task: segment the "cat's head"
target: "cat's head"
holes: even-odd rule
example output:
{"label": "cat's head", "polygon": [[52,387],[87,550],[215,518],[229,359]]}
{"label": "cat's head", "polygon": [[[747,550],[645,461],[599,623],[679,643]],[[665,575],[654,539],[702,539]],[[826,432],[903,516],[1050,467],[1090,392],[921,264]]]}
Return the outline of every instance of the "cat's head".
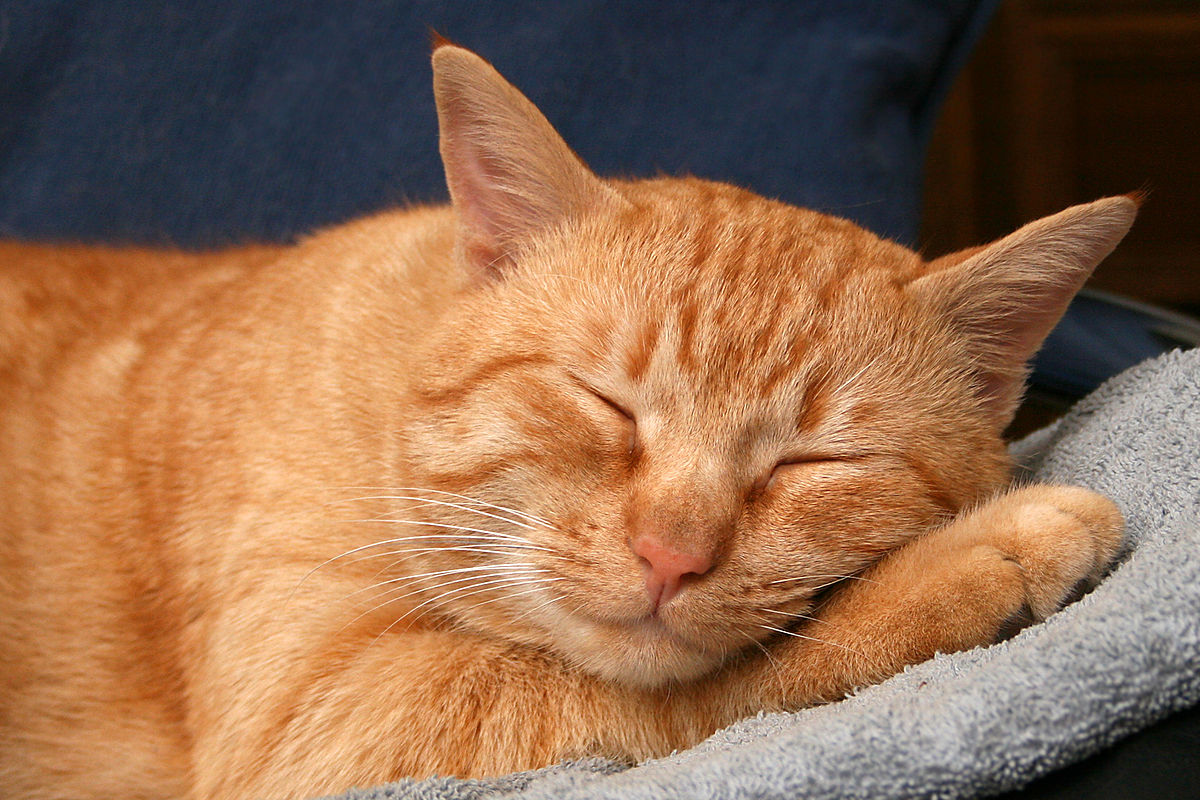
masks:
{"label": "cat's head", "polygon": [[591,173],[532,104],[479,57],[445,44],[433,56],[443,160],[459,226],[455,265],[471,278],[429,337],[414,388],[406,470],[432,501],[423,510],[436,525],[459,526],[461,536],[424,563],[456,579],[427,590],[440,614],[474,629],[545,647],[603,676],[641,686],[693,677],[790,626],[822,588],[858,572],[885,553],[997,490],[1008,476],[1001,434],[1020,398],[1028,360],[1088,275],[1129,229],[1137,207],[1128,197],[1108,198],[1040,220],[987,247],[930,262],[843,220],[779,203],[730,186],[695,179],[603,180]]}

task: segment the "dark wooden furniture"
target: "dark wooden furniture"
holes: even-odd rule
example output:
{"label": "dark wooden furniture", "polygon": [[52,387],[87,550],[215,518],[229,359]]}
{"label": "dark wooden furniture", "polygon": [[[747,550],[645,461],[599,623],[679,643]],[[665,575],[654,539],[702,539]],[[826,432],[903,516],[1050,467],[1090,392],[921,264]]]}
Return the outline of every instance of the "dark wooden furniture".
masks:
{"label": "dark wooden furniture", "polygon": [[922,247],[931,255],[990,240],[1032,219],[1099,196],[1145,189],[1149,197],[1131,235],[1097,272],[1091,285],[1160,304],[1200,312],[1200,3],[1163,0],[1006,0],[949,98],[932,143],[928,165]]}

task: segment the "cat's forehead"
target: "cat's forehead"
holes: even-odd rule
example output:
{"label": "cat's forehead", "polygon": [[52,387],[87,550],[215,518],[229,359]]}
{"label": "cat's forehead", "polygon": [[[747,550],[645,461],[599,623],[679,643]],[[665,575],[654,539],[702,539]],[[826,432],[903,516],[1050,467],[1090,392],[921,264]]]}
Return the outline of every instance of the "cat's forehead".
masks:
{"label": "cat's forehead", "polygon": [[[836,291],[838,283],[865,272],[888,276],[896,283],[908,282],[922,269],[922,259],[911,250],[883,239],[845,219],[781,203],[726,184],[688,178],[630,182],[619,187],[631,204],[620,212],[607,232],[615,234],[615,241],[605,245],[605,253],[619,256],[625,278],[636,281],[652,275],[657,285],[685,295],[692,289],[706,294],[707,300],[754,306],[772,302],[779,292],[827,296]],[[601,268],[612,268],[611,260]]]}
{"label": "cat's forehead", "polygon": [[[851,346],[846,329],[885,322],[901,312],[901,288],[921,272],[925,264],[915,252],[880,238],[846,220],[776,202],[730,186],[693,179],[639,182],[622,188],[634,204],[625,214],[617,235],[591,260],[597,284],[618,283],[616,316],[624,319],[627,370],[635,379],[647,371],[652,355],[668,346],[676,369],[713,379],[723,375],[744,382],[748,371],[760,373],[766,391],[783,377],[780,371],[835,348]],[[866,345],[866,331],[859,330],[859,340]]]}
{"label": "cat's forehead", "polygon": [[721,413],[734,425],[795,413],[798,398],[807,397],[804,408],[816,408],[827,391],[879,356],[882,345],[895,346],[896,323],[903,314],[901,289],[924,265],[916,253],[879,238],[844,220],[774,202],[732,187],[692,179],[639,182],[621,188],[633,204],[619,221],[593,233],[603,244],[577,262],[585,280],[560,283],[567,292],[583,298],[570,317],[581,321],[577,352],[585,355],[598,379],[611,381],[655,406],[681,415]]}

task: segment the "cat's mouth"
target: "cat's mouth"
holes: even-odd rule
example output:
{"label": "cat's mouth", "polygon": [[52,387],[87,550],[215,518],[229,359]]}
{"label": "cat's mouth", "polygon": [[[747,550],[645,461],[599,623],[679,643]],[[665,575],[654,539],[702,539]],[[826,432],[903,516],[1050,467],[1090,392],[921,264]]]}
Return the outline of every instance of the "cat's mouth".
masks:
{"label": "cat's mouth", "polygon": [[711,629],[700,636],[692,629],[696,626],[685,619],[680,619],[675,615],[662,609],[657,609],[646,613],[625,618],[583,614],[590,624],[626,636],[632,636],[648,642],[667,642],[686,647],[699,651],[711,650]]}
{"label": "cat's mouth", "polygon": [[723,647],[708,638],[700,638],[683,626],[659,614],[648,614],[623,620],[603,619],[589,615],[578,615],[569,633],[556,635],[556,647],[591,672],[628,685],[654,688],[670,681],[688,681],[699,677],[717,668],[731,648]]}
{"label": "cat's mouth", "polygon": [[652,639],[669,639],[687,645],[697,646],[680,631],[666,621],[658,613],[652,613],[626,623],[625,626],[637,635]]}

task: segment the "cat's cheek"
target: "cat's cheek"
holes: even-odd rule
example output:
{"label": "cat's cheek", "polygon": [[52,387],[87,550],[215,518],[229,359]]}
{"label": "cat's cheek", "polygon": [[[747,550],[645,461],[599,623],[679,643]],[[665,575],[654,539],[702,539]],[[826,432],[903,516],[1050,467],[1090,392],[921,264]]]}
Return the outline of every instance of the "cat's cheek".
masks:
{"label": "cat's cheek", "polygon": [[[888,462],[858,462],[807,465],[787,472],[763,493],[752,517],[753,538],[764,552],[784,551],[775,566],[790,573],[779,578],[798,576],[807,571],[851,575],[937,523],[942,508],[930,499],[922,484]],[[813,586],[824,582],[814,579]]]}

